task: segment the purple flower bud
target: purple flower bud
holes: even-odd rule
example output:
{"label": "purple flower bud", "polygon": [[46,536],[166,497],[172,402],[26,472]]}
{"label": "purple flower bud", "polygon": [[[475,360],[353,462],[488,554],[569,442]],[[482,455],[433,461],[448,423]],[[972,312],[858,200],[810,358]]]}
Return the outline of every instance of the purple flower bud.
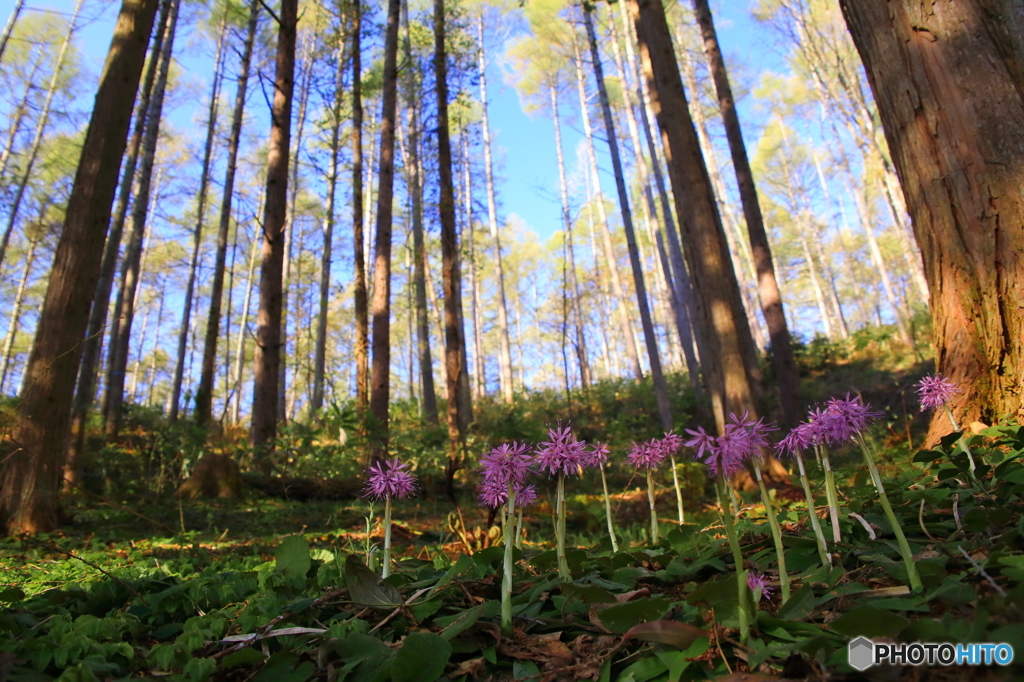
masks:
{"label": "purple flower bud", "polygon": [[755,593],[759,587],[761,591],[761,599],[768,601],[770,600],[774,590],[768,583],[767,576],[758,574],[751,570],[748,574],[747,583],[749,588]]}
{"label": "purple flower bud", "polygon": [[921,411],[938,408],[949,402],[952,396],[962,392],[958,386],[940,375],[924,377],[917,385],[916,390],[918,394],[921,406]]}
{"label": "purple flower bud", "polygon": [[414,493],[416,489],[416,479],[412,474],[406,471],[407,465],[401,463],[396,459],[374,463],[366,473],[369,474],[369,479],[364,490],[363,497],[371,497],[378,500],[385,499],[405,499]]}

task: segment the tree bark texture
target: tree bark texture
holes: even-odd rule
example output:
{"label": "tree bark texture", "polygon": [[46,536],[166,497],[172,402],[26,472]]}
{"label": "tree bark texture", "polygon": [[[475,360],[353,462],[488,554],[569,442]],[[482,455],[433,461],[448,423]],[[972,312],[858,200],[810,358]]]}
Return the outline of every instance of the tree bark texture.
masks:
{"label": "tree bark texture", "polygon": [[[1022,416],[1022,376],[1024,372],[1024,274],[1024,169],[1020,162],[1024,153],[1024,3],[1019,0],[939,0],[922,4],[905,0],[858,2],[840,0],[841,8],[867,72],[922,255],[930,292],[937,371],[962,388],[950,406],[959,423],[993,422],[1007,415]],[[950,430],[942,415],[935,414],[927,441],[932,442]]]}
{"label": "tree bark texture", "polygon": [[118,169],[125,149],[132,112],[158,1],[154,0],[124,0],[101,77],[54,260],[33,346],[25,373],[25,384],[10,437],[4,445],[3,464],[0,473],[0,522],[9,534],[48,532],[59,523],[59,494],[80,345],[88,322],[91,287],[83,285],[97,279],[110,212],[118,182]]}
{"label": "tree bark texture", "polygon": [[363,190],[363,153],[362,148],[363,118],[361,63],[361,13],[360,0],[352,0],[353,23],[352,32],[352,208],[353,234],[355,339],[356,408],[361,417],[365,414],[369,406],[368,369],[369,332],[367,283],[366,279]]}
{"label": "tree bark texture", "polygon": [[281,357],[282,298],[286,216],[288,205],[288,178],[297,21],[297,0],[282,0],[278,24],[279,30],[276,57],[276,67],[271,117],[272,121],[267,162],[267,173],[260,259],[259,311],[257,317],[254,391],[253,396],[251,438],[257,465],[263,474],[269,474],[272,469],[271,455],[278,424],[279,365]]}
{"label": "tree bark texture", "polygon": [[389,0],[384,52],[382,106],[380,126],[378,193],[374,250],[374,286],[372,306],[372,358],[370,388],[370,412],[376,432],[373,456],[376,460],[387,455],[390,385],[390,309],[395,127],[397,107],[397,57],[401,0]]}

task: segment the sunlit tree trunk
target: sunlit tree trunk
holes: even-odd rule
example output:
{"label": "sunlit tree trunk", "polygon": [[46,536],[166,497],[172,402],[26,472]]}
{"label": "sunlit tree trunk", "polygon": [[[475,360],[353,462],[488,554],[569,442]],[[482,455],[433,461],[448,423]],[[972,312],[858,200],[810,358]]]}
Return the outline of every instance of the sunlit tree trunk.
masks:
{"label": "sunlit tree trunk", "polygon": [[227,19],[226,14],[222,21],[213,73],[207,122],[207,131],[197,199],[197,213],[196,222],[193,232],[193,244],[184,296],[182,317],[178,337],[177,355],[171,389],[170,408],[167,416],[171,422],[177,421],[179,411],[186,352],[191,324],[193,301],[197,270],[202,242],[202,233],[205,217],[214,142],[220,99],[225,36],[227,29]]}
{"label": "sunlit tree trunk", "polygon": [[4,261],[7,249],[34,166],[41,148],[46,127],[48,123],[53,99],[58,87],[59,78],[62,72],[66,55],[77,27],[76,23],[84,0],[77,0],[73,11],[68,30],[62,43],[47,90],[42,110],[39,114],[33,139],[28,150],[12,203],[8,208],[8,221],[0,241],[0,264]]}
{"label": "sunlit tree trunk", "polygon": [[[223,295],[228,235],[230,228],[238,154],[244,117],[247,86],[260,6],[258,0],[251,2],[246,38],[239,66],[235,101],[228,146],[228,155],[220,211],[216,252],[205,338],[200,382],[196,392],[196,421],[201,427],[211,420],[215,368],[221,318],[221,308]],[[230,310],[227,325],[230,332]]]}
{"label": "sunlit tree trunk", "polygon": [[352,203],[353,236],[355,339],[356,409],[362,419],[369,405],[368,374],[369,330],[365,253],[363,183],[363,154],[362,150],[363,122],[361,57],[361,13],[360,0],[352,0],[353,23],[352,28]]}
{"label": "sunlit tree trunk", "polygon": [[[0,394],[2,394],[12,359],[14,342],[19,330],[20,321],[28,282],[35,259],[40,240],[30,238],[28,251],[24,258],[24,264],[21,277],[18,282],[7,331],[5,337],[0,365]],[[40,216],[44,214],[49,205],[48,203],[43,206]]]}
{"label": "sunlit tree trunk", "polygon": [[22,95],[19,99],[13,113],[9,115],[7,138],[5,145],[0,155],[0,181],[6,176],[9,163],[14,151],[14,145],[29,112],[33,107],[31,99],[37,80],[38,73],[45,61],[46,51],[42,49],[37,49],[30,73],[25,82],[25,87]]}
{"label": "sunlit tree trunk", "polygon": [[512,368],[504,274],[503,268],[500,237],[497,219],[495,192],[493,174],[492,149],[489,125],[486,72],[486,63],[484,49],[484,31],[483,8],[481,7],[477,19],[477,60],[482,119],[481,124],[484,147],[484,160],[489,224],[494,248],[494,260],[498,301],[497,314],[499,345],[499,375],[501,395],[506,403],[510,403],[513,398]]}
{"label": "sunlit tree trunk", "polygon": [[373,459],[385,457],[388,451],[388,439],[390,367],[390,313],[391,269],[395,126],[397,107],[397,61],[400,0],[389,0],[384,53],[382,107],[380,126],[379,163],[374,265],[374,286],[372,308],[373,325],[372,332],[372,359],[370,389],[370,413],[375,423],[376,435],[373,452]]}
{"label": "sunlit tree trunk", "polygon": [[602,65],[592,18],[588,7],[584,7],[583,15],[590,48],[592,66],[598,89],[619,200],[620,210],[623,222],[634,280],[636,295],[659,413],[663,427],[667,432],[673,428],[673,421],[666,383],[662,371],[659,351],[650,313],[641,261],[639,255],[629,202],[629,197],[619,152],[613,117],[605,85]]}
{"label": "sunlit tree trunk", "polygon": [[[232,410],[232,423],[238,425],[241,420],[241,406],[243,390],[243,375],[245,363],[245,350],[246,340],[249,335],[248,321],[252,295],[255,283],[255,269],[259,247],[261,243],[260,234],[256,231],[250,249],[244,297],[239,328],[239,336],[237,342],[235,357],[236,358],[232,383],[234,398]],[[262,215],[264,199],[262,197],[256,215]]]}
{"label": "sunlit tree trunk", "polygon": [[0,63],[2,59],[7,44],[20,13],[24,5],[24,0],[16,0],[15,5],[8,19],[0,36]]}
{"label": "sunlit tree trunk", "polygon": [[[474,359],[473,383],[476,398],[482,398],[486,393],[486,378],[483,351],[482,307],[480,297],[480,285],[477,272],[473,217],[473,197],[470,164],[468,131],[463,131],[461,138],[461,147],[464,191],[463,189],[464,219],[463,234],[466,235],[471,293],[471,312],[473,320],[473,337]],[[424,305],[424,315],[426,310]]]}
{"label": "sunlit tree trunk", "polygon": [[134,313],[133,305],[138,284],[141,257],[150,201],[151,187],[166,87],[181,0],[172,0],[166,36],[160,58],[161,62],[151,101],[151,110],[147,116],[139,180],[131,215],[132,225],[129,242],[122,263],[122,274],[108,346],[107,386],[103,412],[105,434],[109,438],[115,438],[119,431],[123,408],[124,379],[127,367],[131,329]]}
{"label": "sunlit tree trunk", "polygon": [[282,0],[279,17],[270,135],[268,148],[266,186],[263,214],[260,266],[259,307],[254,364],[255,372],[252,411],[251,438],[256,466],[266,475],[274,469],[270,458],[277,433],[279,409],[282,307],[286,217],[288,206],[289,157],[297,25],[297,0]]}
{"label": "sunlit tree trunk", "polygon": [[323,406],[327,348],[327,329],[333,249],[333,236],[335,224],[335,207],[337,183],[340,170],[339,163],[343,84],[345,61],[345,49],[344,39],[340,38],[336,57],[337,61],[334,85],[334,99],[331,112],[330,164],[328,174],[327,202],[325,210],[320,275],[312,393],[309,409],[311,415],[317,415]]}
{"label": "sunlit tree trunk", "polygon": [[92,288],[84,284],[97,280],[110,211],[118,181],[118,168],[125,150],[134,103],[157,4],[155,0],[124,0],[95,98],[95,103],[67,208],[28,365],[23,373],[25,384],[0,469],[0,523],[9,534],[49,532],[59,523],[59,494],[78,359],[77,351],[87,325]]}
{"label": "sunlit tree trunk", "polygon": [[617,299],[617,312],[626,350],[630,357],[634,376],[637,381],[642,380],[643,373],[636,345],[631,322],[627,310],[627,294],[623,283],[611,238],[610,229],[601,191],[593,134],[585,88],[585,80],[578,48],[575,44],[574,64],[577,82],[581,113],[587,145],[589,171],[593,179],[593,194],[596,205],[598,228],[601,233],[607,265],[611,277],[613,290]]}

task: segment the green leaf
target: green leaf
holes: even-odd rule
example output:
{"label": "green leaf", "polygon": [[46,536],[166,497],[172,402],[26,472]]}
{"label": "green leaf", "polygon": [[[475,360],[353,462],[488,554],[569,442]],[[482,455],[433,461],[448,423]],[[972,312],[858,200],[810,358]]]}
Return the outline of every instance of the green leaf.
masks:
{"label": "green leaf", "polygon": [[351,554],[346,557],[345,568],[345,578],[351,599],[355,604],[376,608],[396,608],[404,602],[398,590],[384,580],[366,566],[358,555]]}
{"label": "green leaf", "polygon": [[472,626],[481,618],[497,615],[500,611],[500,602],[493,600],[482,603],[469,609],[464,610],[453,616],[434,619],[435,623],[443,628],[440,636],[447,640],[451,639]]}
{"label": "green leaf", "polygon": [[777,615],[780,619],[799,620],[803,620],[807,618],[814,609],[815,601],[815,596],[811,587],[809,584],[805,584],[791,596],[789,600],[778,610]]}
{"label": "green leaf", "polygon": [[605,608],[601,610],[598,617],[607,629],[618,634],[623,634],[638,624],[659,619],[665,614],[671,604],[671,600],[667,597],[661,597],[643,598]]}
{"label": "green leaf", "polygon": [[632,638],[650,642],[670,645],[686,650],[696,639],[709,636],[708,632],[692,625],[675,621],[657,620],[639,624],[631,628],[623,635],[623,639]]}
{"label": "green leaf", "polygon": [[895,635],[908,624],[908,620],[898,614],[872,606],[864,605],[849,611],[830,623],[828,627],[834,631],[852,638],[862,636],[870,638],[879,637],[891,637]]}
{"label": "green leaf", "polygon": [[250,647],[246,647],[227,656],[224,660],[222,664],[225,669],[239,665],[255,665],[263,663],[265,659],[264,655],[260,652]]}
{"label": "green leaf", "polygon": [[289,577],[304,577],[311,566],[311,557],[308,543],[302,536],[294,535],[284,539],[278,547],[275,554],[276,562],[275,569]]}
{"label": "green leaf", "polygon": [[6,587],[0,591],[0,602],[12,603],[20,601],[25,598],[25,593],[20,589],[16,587]]}
{"label": "green leaf", "polygon": [[398,651],[391,669],[391,682],[433,682],[441,676],[452,652],[451,644],[444,638],[437,634],[425,632],[415,632],[408,635],[403,641],[401,649]]}

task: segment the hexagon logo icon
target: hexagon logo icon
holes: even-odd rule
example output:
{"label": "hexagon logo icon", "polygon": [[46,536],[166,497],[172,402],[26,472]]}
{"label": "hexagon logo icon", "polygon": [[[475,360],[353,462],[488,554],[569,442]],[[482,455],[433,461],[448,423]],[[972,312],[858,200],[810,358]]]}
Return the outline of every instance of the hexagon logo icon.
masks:
{"label": "hexagon logo icon", "polygon": [[862,636],[849,642],[848,649],[848,661],[850,666],[859,671],[863,671],[873,665],[874,645],[872,641]]}

